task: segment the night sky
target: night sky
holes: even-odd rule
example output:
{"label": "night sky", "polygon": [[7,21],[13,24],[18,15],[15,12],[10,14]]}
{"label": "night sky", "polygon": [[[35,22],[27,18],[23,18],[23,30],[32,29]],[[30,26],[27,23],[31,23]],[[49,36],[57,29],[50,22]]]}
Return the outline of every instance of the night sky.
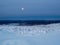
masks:
{"label": "night sky", "polygon": [[[3,19],[40,19],[38,20],[43,19],[60,19],[60,0],[0,0],[0,20]],[[23,13],[22,12],[21,8],[24,8]],[[49,18],[46,17],[49,16]],[[41,19],[41,17],[42,17],[42,18]]]}

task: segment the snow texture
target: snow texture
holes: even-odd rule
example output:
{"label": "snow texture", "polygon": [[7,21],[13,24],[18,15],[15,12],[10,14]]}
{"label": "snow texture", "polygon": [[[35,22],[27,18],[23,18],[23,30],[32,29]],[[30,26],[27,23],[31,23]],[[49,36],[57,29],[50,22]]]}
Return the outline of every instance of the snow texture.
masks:
{"label": "snow texture", "polygon": [[16,26],[16,24],[14,25],[15,24],[5,25],[0,25],[0,31],[3,30],[1,31],[6,31],[10,33],[14,33],[19,36],[22,36],[20,35],[25,36],[31,36],[35,35],[46,34],[52,31],[60,31],[60,23],[55,23],[57,24],[53,24],[43,25],[39,25],[27,26]]}

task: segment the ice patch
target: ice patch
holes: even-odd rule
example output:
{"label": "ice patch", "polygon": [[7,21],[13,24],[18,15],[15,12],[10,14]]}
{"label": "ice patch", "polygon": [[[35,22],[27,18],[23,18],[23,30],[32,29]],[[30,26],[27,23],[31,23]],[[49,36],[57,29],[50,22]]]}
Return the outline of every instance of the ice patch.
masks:
{"label": "ice patch", "polygon": [[18,40],[19,39],[15,40],[17,39],[13,39],[11,40],[7,40],[3,41],[2,45],[28,45],[28,43],[24,40],[20,40],[22,39]]}

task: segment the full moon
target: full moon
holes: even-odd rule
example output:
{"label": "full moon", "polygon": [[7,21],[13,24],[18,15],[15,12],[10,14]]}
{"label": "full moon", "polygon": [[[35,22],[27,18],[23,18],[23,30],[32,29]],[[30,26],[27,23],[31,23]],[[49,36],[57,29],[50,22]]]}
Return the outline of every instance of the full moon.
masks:
{"label": "full moon", "polygon": [[21,8],[23,12],[24,9],[25,8]]}

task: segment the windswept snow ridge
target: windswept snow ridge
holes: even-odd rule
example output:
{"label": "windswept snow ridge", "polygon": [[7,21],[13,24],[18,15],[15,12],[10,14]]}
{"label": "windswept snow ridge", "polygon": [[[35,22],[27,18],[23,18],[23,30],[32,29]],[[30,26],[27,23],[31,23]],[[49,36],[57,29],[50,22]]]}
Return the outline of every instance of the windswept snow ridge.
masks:
{"label": "windswept snow ridge", "polygon": [[0,30],[6,31],[10,33],[14,33],[18,35],[18,36],[22,36],[20,35],[25,36],[30,36],[43,34],[49,33],[51,31],[60,31],[60,23],[55,23],[57,24],[53,24],[43,25],[39,25],[27,26],[17,26],[13,24],[11,25],[12,24],[8,25],[0,25]]}

